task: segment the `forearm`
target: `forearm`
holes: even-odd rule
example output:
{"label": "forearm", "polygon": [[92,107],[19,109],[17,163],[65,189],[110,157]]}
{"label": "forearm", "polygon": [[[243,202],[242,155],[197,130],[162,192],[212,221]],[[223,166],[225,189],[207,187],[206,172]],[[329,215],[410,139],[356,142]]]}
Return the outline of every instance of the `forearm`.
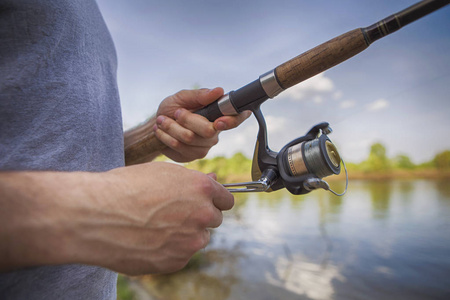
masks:
{"label": "forearm", "polygon": [[[161,154],[159,148],[161,144],[154,134],[153,128],[156,123],[156,116],[153,116],[145,122],[131,129],[127,130],[124,134],[124,147],[126,164],[129,165],[139,163],[148,162],[154,160],[157,156]],[[137,153],[140,151],[140,144],[146,146],[145,156]],[[156,147],[152,147],[152,142],[153,142]]]}
{"label": "forearm", "polygon": [[50,265],[68,263],[78,263],[84,260],[81,256],[83,252],[77,250],[78,242],[78,232],[81,221],[89,210],[86,204],[95,200],[93,196],[89,191],[95,182],[95,174],[77,172],[72,173],[46,172],[6,172],[0,174],[1,207],[0,214],[0,271],[6,271],[26,267],[42,265]]}

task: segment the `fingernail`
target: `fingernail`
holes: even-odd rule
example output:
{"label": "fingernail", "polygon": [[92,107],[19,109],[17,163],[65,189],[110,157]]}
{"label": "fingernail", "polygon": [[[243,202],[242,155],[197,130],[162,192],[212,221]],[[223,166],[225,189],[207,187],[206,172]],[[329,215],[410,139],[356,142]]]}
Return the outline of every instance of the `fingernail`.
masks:
{"label": "fingernail", "polygon": [[160,125],[164,122],[165,118],[164,116],[158,116],[156,120],[156,124],[159,125]]}
{"label": "fingernail", "polygon": [[153,131],[156,132],[158,128],[158,126],[156,125],[153,126]]}
{"label": "fingernail", "polygon": [[225,123],[221,121],[220,120],[217,124],[217,130],[218,130],[222,131],[227,129],[227,127],[226,123]]}

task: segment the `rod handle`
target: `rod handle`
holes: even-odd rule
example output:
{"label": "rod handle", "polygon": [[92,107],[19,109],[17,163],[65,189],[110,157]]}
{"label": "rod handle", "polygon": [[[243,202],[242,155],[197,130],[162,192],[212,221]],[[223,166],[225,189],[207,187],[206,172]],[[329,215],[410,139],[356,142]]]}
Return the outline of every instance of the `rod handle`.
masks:
{"label": "rod handle", "polygon": [[222,113],[220,110],[219,106],[218,101],[214,101],[214,102],[194,112],[206,118],[211,122],[213,122],[220,117],[224,115]]}
{"label": "rod handle", "polygon": [[282,88],[287,89],[332,67],[350,58],[366,49],[369,45],[366,41],[362,28],[357,28],[332,39],[303,53],[288,61],[276,67],[275,72],[277,78]]}

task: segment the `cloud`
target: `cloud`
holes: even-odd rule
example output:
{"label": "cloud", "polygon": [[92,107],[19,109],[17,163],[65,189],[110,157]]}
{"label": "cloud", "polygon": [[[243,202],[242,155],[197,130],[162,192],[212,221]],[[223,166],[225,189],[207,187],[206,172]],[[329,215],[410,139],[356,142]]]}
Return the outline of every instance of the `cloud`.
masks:
{"label": "cloud", "polygon": [[373,111],[373,112],[382,110],[387,108],[388,106],[389,108],[389,102],[386,100],[382,98],[379,99],[373,102],[368,104],[367,106],[367,110],[369,111]]}
{"label": "cloud", "polygon": [[299,84],[288,89],[281,94],[280,97],[286,98],[292,101],[302,101],[306,99],[313,99],[317,103],[321,103],[323,100],[323,96],[328,96],[333,94],[333,92],[336,93],[334,84],[332,80],[324,75],[324,73],[321,73]]}
{"label": "cloud", "polygon": [[339,90],[338,90],[334,92],[333,97],[335,100],[338,100],[342,98],[343,94],[343,92]]}
{"label": "cloud", "polygon": [[270,115],[266,115],[265,118],[267,125],[268,134],[271,135],[276,135],[281,133],[286,130],[287,126],[287,121],[288,121],[286,117],[281,117]]}
{"label": "cloud", "polygon": [[356,104],[357,103],[353,100],[345,100],[341,102],[340,103],[340,107],[344,109],[350,108],[355,106]]}

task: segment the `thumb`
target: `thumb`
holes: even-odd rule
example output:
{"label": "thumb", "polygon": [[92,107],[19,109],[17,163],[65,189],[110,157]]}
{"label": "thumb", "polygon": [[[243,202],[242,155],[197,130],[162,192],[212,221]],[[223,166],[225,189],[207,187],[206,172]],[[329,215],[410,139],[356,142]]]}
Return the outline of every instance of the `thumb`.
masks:
{"label": "thumb", "polygon": [[217,100],[222,96],[224,92],[223,88],[217,87],[213,89],[182,90],[173,96],[175,96],[175,100],[178,106],[185,108],[189,110],[194,111],[203,107]]}
{"label": "thumb", "polygon": [[224,95],[224,89],[220,87],[215,87],[217,88],[199,90],[200,92],[198,96],[198,100],[201,105],[205,106],[217,100]]}

